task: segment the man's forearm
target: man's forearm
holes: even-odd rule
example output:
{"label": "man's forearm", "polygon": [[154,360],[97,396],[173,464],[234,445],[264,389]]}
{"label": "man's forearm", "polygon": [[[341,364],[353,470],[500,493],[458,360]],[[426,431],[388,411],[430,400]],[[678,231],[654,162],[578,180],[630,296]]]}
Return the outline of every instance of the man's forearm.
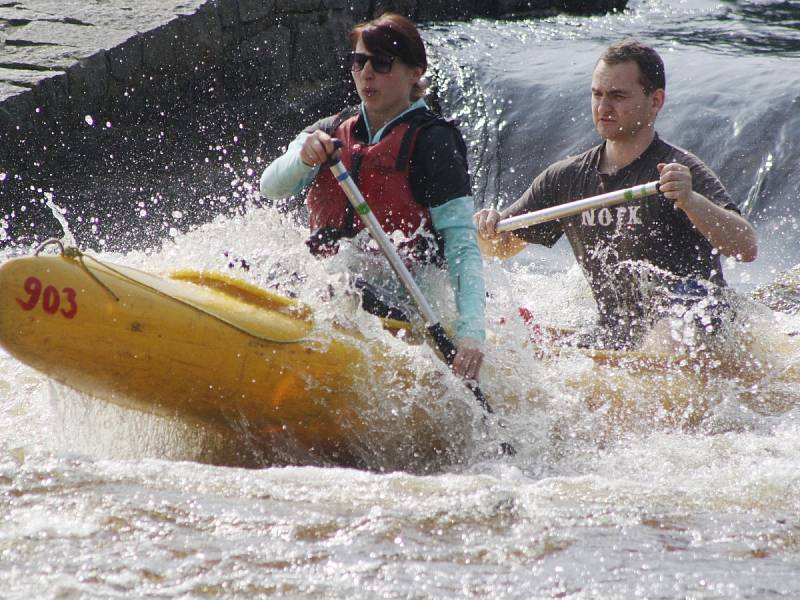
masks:
{"label": "man's forearm", "polygon": [[529,212],[533,209],[529,207],[529,197],[527,193],[524,193],[521,197],[516,200],[513,204],[500,211],[501,219],[504,219]]}
{"label": "man's forearm", "polygon": [[697,192],[692,192],[687,201],[679,206],[687,215],[692,223],[703,236],[723,255],[732,256],[744,262],[750,262],[756,259],[757,253],[757,241],[755,231],[751,224],[742,216],[731,210],[718,206]]}

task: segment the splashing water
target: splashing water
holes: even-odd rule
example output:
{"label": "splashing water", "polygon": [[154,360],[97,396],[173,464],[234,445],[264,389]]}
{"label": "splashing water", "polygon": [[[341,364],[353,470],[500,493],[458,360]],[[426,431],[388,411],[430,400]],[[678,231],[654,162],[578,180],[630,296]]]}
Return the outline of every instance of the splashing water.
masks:
{"label": "splashing water", "polygon": [[[188,426],[105,406],[50,385],[44,377],[0,352],[0,554],[0,579],[9,597],[304,597],[681,598],[797,597],[800,546],[795,507],[800,504],[799,315],[775,305],[776,312],[749,298],[738,269],[733,280],[742,297],[739,360],[726,365],[667,356],[592,356],[552,344],[521,321],[518,308],[527,306],[541,325],[564,329],[584,327],[594,319],[592,298],[581,272],[557,250],[528,250],[508,263],[487,263],[489,339],[482,385],[519,453],[514,459],[488,460],[478,452],[437,474],[375,473],[336,468],[221,468],[184,460],[230,464],[230,441]],[[476,173],[477,190],[486,189],[486,201],[513,199],[539,167],[586,140],[572,128],[590,125],[584,99],[576,92],[599,47],[625,34],[667,43],[674,120],[670,136],[728,169],[723,178],[748,205],[766,249],[751,282],[777,283],[799,245],[789,209],[796,204],[797,126],[782,89],[794,86],[792,65],[797,16],[788,3],[631,2],[632,10],[616,16],[436,25],[423,32],[440,56],[440,73],[455,78],[450,91],[475,100],[453,101],[471,140],[484,140]],[[305,229],[277,210],[252,208],[244,214],[228,214],[187,232],[183,227],[133,250],[104,251],[101,258],[160,273],[183,267],[230,272],[254,284],[291,293],[314,306],[321,328],[342,321],[389,348],[390,357],[407,357],[419,374],[431,372],[432,351],[388,337],[372,318],[357,310],[340,271],[348,250],[332,264],[310,259],[304,247]],[[435,415],[463,409],[458,383],[442,370],[442,397],[396,398],[386,381],[368,382],[402,411],[412,401]],[[453,316],[449,291],[424,281],[440,315]],[[366,450],[404,442],[389,430],[384,440],[363,440]],[[187,191],[176,209],[188,214],[199,198]],[[468,441],[480,446],[482,429],[475,425]],[[713,112],[737,104],[733,118]],[[758,200],[747,194],[758,185]]]}
{"label": "splashing water", "polygon": [[61,241],[65,246],[74,247],[78,246],[76,239],[70,230],[68,221],[66,217],[67,210],[57,205],[56,205],[53,199],[53,194],[49,193],[45,193],[46,201],[46,206],[51,210],[53,215],[62,227],[63,235]]}

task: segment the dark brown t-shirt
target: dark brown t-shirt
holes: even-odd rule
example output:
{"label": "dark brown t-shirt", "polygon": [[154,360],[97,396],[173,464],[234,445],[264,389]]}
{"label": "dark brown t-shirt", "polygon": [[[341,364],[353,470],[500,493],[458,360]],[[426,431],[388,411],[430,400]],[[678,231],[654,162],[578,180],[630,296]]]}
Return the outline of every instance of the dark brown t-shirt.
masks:
{"label": "dark brown t-shirt", "polygon": [[[514,234],[529,242],[551,246],[565,233],[576,257],[586,274],[597,302],[601,323],[608,324],[639,319],[649,310],[647,291],[680,278],[708,281],[719,286],[725,285],[718,254],[690,222],[686,214],[661,195],[652,196],[517,230]],[[531,186],[509,209],[507,217],[658,180],[657,163],[679,162],[691,169],[693,189],[718,205],[739,212],[724,187],[714,173],[695,155],[667,143],[657,137],[639,158],[612,176],[598,173],[605,142],[582,154],[555,163],[535,178]]]}

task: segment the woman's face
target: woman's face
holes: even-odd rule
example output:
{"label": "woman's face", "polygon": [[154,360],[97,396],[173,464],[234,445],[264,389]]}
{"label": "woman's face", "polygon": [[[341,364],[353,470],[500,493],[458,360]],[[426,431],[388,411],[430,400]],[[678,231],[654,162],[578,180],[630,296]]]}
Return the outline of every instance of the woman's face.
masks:
{"label": "woman's face", "polygon": [[[394,59],[389,73],[376,73],[371,60],[367,62],[361,70],[351,72],[356,85],[357,91],[366,108],[368,115],[383,120],[389,120],[407,108],[410,104],[411,93],[414,86],[421,78],[424,70],[420,67],[410,67],[398,59]],[[369,55],[373,54],[364,45],[363,40],[359,39],[354,52]]]}

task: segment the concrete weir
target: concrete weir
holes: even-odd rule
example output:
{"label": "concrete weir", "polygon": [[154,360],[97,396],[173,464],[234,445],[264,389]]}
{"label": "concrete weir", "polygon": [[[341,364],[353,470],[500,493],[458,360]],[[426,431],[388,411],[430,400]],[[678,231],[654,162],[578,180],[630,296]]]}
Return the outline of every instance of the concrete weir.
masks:
{"label": "concrete weir", "polygon": [[562,9],[600,11],[625,7],[619,1],[439,0],[183,0],[0,0],[0,138],[0,164],[7,169],[22,168],[60,156],[65,139],[86,130],[88,115],[96,125],[132,121],[141,112],[201,101],[207,102],[245,91],[254,78],[285,82],[288,78],[300,84],[330,78],[344,45],[347,32],[352,25],[386,9],[398,10],[420,20],[477,16],[509,16]]}
{"label": "concrete weir", "polygon": [[110,128],[134,130],[155,118],[202,106],[214,107],[237,98],[259,95],[263,104],[312,106],[342,87],[344,71],[342,65],[348,31],[356,23],[388,10],[404,13],[418,21],[482,16],[504,18],[552,13],[558,10],[593,12],[624,9],[625,0],[51,0],[0,0],[0,219],[12,222],[20,190],[47,188],[73,170],[72,164],[85,164],[108,139]]}

